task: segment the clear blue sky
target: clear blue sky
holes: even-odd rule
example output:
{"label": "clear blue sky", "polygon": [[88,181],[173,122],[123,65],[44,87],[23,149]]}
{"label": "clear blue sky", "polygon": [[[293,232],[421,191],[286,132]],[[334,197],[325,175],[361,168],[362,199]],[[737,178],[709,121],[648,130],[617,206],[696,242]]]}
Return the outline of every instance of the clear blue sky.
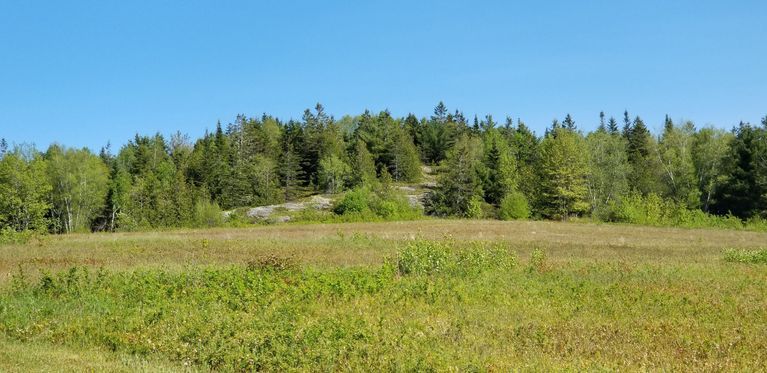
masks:
{"label": "clear blue sky", "polygon": [[7,0],[0,2],[0,136],[16,143],[34,143],[42,149],[52,142],[97,149],[109,140],[118,148],[135,134],[183,132],[195,138],[220,120],[227,124],[239,113],[258,116],[265,111],[283,118],[299,118],[304,109],[321,101],[334,116],[389,108],[396,116],[413,112],[426,117],[438,101],[444,100],[450,109],[461,108],[468,117],[490,113],[500,120],[507,115],[521,118],[539,133],[555,118],[571,112],[580,128],[594,129],[600,109],[619,118],[625,109],[644,118],[652,130],[660,129],[664,114],[730,129],[741,120],[756,122],[767,113],[767,2],[763,1],[426,1],[125,1],[43,1]]}

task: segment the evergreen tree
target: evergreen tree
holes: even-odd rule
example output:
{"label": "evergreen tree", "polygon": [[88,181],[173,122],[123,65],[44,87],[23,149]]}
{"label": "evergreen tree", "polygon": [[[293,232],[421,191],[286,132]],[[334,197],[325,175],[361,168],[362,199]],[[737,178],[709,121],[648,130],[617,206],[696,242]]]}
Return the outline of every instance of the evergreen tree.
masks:
{"label": "evergreen tree", "polygon": [[304,172],[301,166],[301,160],[299,156],[295,151],[292,144],[288,142],[285,145],[279,164],[279,174],[284,192],[284,199],[288,201],[294,200],[298,196],[298,191]]}
{"label": "evergreen tree", "polygon": [[515,162],[517,169],[517,177],[519,189],[532,204],[533,206],[537,205],[539,198],[540,173],[538,171],[538,167],[540,160],[539,140],[535,135],[523,122],[519,121],[516,129],[508,135],[510,135],[509,143],[511,150],[516,157]]}
{"label": "evergreen tree", "polygon": [[627,153],[631,171],[629,175],[629,184],[631,188],[645,195],[659,192],[657,173],[660,167],[655,154],[655,144],[653,138],[641,118],[637,117],[636,118],[625,136],[627,140]]}
{"label": "evergreen tree", "polygon": [[568,113],[562,124],[564,128],[575,132],[576,128],[575,122],[569,113]]}
{"label": "evergreen tree", "polygon": [[610,118],[608,121],[608,127],[607,125],[608,131],[612,134],[617,134],[619,133],[618,124],[614,117],[610,117]]}
{"label": "evergreen tree", "polygon": [[623,136],[627,138],[627,140],[630,135],[630,133],[632,129],[632,123],[631,119],[627,110],[624,111],[624,115],[623,122],[624,120],[623,132]]}
{"label": "evergreen tree", "polygon": [[495,130],[488,130],[485,134],[485,148],[484,155],[485,175],[483,185],[484,185],[485,199],[488,203],[498,206],[506,195],[510,193],[516,189],[516,170],[515,163],[508,144],[504,138]]}
{"label": "evergreen tree", "polygon": [[541,213],[546,217],[558,219],[566,219],[572,215],[586,212],[589,207],[587,200],[588,190],[587,185],[588,163],[588,152],[583,139],[577,132],[564,128],[555,128],[543,141],[541,145],[541,171],[542,175],[541,184]]}
{"label": "evergreen tree", "polygon": [[411,138],[407,134],[402,128],[396,127],[392,138],[392,144],[390,148],[389,163],[389,169],[391,174],[395,180],[400,181],[415,182],[421,180],[421,165],[417,150],[412,142]]}
{"label": "evergreen tree", "polygon": [[360,139],[358,139],[355,145],[353,156],[351,158],[351,185],[356,186],[373,185],[376,181],[376,167],[375,162],[364,141]]}
{"label": "evergreen tree", "polygon": [[763,216],[767,210],[767,202],[765,198],[767,194],[767,186],[761,182],[767,174],[767,169],[764,165],[764,161],[767,155],[764,145],[767,141],[766,129],[758,128],[746,123],[742,123],[735,130],[735,136],[732,142],[728,153],[724,161],[724,182],[716,191],[716,200],[712,209],[719,214],[731,213],[745,219],[757,216]]}
{"label": "evergreen tree", "polygon": [[598,127],[598,131],[605,132],[607,131],[607,128],[605,122],[605,114],[602,110],[599,115],[600,119],[600,122]]}
{"label": "evergreen tree", "polygon": [[478,169],[481,165],[481,149],[476,140],[471,138],[467,135],[462,135],[449,153],[448,157],[440,169],[444,170],[440,175],[437,188],[429,193],[425,200],[425,211],[432,215],[445,216],[477,217],[482,211],[478,211],[482,196],[481,181],[478,174]]}

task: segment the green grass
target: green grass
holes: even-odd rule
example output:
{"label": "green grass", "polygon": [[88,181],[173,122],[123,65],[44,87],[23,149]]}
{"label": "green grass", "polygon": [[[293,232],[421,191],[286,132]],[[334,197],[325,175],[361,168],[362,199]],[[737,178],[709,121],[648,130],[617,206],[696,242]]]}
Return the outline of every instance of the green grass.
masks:
{"label": "green grass", "polygon": [[[61,366],[105,371],[194,369],[209,370],[566,370],[757,370],[767,364],[767,265],[722,257],[723,246],[750,253],[767,241],[766,235],[754,233],[547,223],[426,222],[272,228],[248,230],[186,231],[182,233],[72,236],[53,242],[25,246],[30,257],[55,259],[12,263],[11,252],[0,249],[0,257],[10,269],[0,291],[0,370],[29,371]],[[133,248],[157,247],[166,263],[150,264],[156,255]],[[132,259],[124,257],[121,250],[135,250]],[[81,261],[88,254],[102,262]],[[209,251],[222,252],[227,261]],[[193,244],[186,253],[179,247]]]}

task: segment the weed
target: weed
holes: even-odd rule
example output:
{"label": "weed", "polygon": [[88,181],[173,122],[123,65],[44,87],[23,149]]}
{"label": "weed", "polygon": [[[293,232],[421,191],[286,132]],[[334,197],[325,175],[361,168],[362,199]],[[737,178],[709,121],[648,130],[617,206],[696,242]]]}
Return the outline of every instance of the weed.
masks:
{"label": "weed", "polygon": [[742,263],[763,264],[767,264],[767,249],[748,250],[726,249],[723,253],[725,261],[732,262]]}
{"label": "weed", "polygon": [[281,257],[272,255],[268,255],[248,262],[246,267],[250,270],[268,270],[283,271],[293,269],[297,267],[296,260],[292,257]]}
{"label": "weed", "polygon": [[528,272],[535,272],[542,273],[547,272],[550,268],[547,257],[546,253],[543,249],[535,248],[531,254],[528,268]]}

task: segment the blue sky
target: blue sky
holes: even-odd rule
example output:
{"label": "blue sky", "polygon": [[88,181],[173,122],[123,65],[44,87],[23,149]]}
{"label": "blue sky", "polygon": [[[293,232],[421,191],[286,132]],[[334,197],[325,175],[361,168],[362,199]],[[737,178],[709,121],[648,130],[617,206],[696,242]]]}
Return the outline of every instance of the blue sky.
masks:
{"label": "blue sky", "polygon": [[619,118],[625,109],[642,116],[652,129],[661,129],[664,114],[730,129],[740,120],[756,122],[767,113],[767,1],[423,1],[37,1],[9,0],[0,2],[0,136],[16,143],[34,143],[42,149],[52,142],[96,149],[110,140],[117,148],[136,134],[184,132],[195,138],[220,120],[226,124],[238,114],[259,115],[265,111],[283,118],[299,118],[304,109],[320,101],[335,116],[388,109],[396,115],[429,115],[437,102],[443,99],[451,110],[459,108],[469,117],[490,113],[500,120],[507,115],[520,117],[539,133],[554,119],[571,113],[581,129],[594,129],[600,109]]}

